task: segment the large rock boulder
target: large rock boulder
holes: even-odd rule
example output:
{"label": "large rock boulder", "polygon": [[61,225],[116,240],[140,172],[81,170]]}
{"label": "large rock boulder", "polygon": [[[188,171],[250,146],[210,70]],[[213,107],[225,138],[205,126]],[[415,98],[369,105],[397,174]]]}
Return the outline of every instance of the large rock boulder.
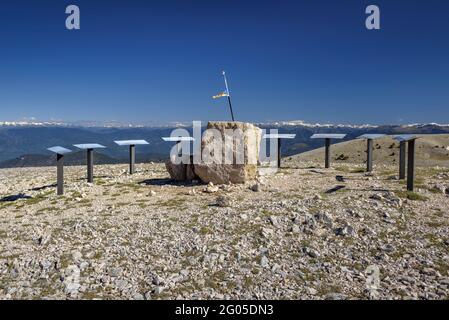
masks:
{"label": "large rock boulder", "polygon": [[191,158],[191,160],[189,164],[185,163],[176,164],[171,159],[164,162],[167,170],[170,175],[171,179],[178,181],[195,180],[199,177],[195,175],[193,162]]}
{"label": "large rock boulder", "polygon": [[257,170],[262,130],[259,128],[249,123],[235,122],[209,122],[201,142],[202,158],[200,163],[195,163],[194,168],[194,172],[203,182],[207,183],[211,182],[215,184],[242,183],[255,179],[257,176]]}

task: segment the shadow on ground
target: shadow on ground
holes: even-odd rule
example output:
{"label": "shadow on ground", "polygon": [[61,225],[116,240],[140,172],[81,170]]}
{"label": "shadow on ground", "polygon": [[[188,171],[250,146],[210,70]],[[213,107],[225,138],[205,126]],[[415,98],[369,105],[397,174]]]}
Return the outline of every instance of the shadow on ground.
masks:
{"label": "shadow on ground", "polygon": [[54,188],[58,185],[56,184],[50,184],[52,185],[48,185],[37,187],[30,189],[28,190],[31,191],[39,191],[49,188]]}
{"label": "shadow on ground", "polygon": [[152,179],[149,179],[138,182],[142,185],[161,186],[165,185],[180,186],[189,186],[198,185],[198,183],[193,183],[190,181],[177,181],[172,179],[164,178],[156,178]]}
{"label": "shadow on ground", "polygon": [[331,194],[344,189],[345,190],[350,191],[369,192],[390,192],[392,191],[388,189],[376,188],[371,189],[365,188],[359,188],[361,189],[355,188],[346,188],[346,186],[344,185],[338,185],[334,187],[325,191],[324,193],[327,194]]}
{"label": "shadow on ground", "polygon": [[16,201],[20,199],[31,199],[32,197],[27,195],[23,193],[18,193],[20,194],[14,195],[6,196],[0,199],[0,202],[12,202]]}

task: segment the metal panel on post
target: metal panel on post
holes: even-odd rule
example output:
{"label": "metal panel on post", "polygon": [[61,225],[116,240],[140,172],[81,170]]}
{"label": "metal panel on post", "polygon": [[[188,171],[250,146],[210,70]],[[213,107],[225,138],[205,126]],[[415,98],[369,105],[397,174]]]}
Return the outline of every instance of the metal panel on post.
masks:
{"label": "metal panel on post", "polygon": [[373,140],[371,139],[367,139],[367,172],[372,172],[373,164]]}
{"label": "metal panel on post", "polygon": [[331,155],[330,151],[331,139],[342,139],[347,135],[345,134],[315,134],[311,136],[311,139],[325,139],[325,168],[330,168],[330,162]]}
{"label": "metal panel on post", "polygon": [[105,148],[107,148],[105,146],[98,144],[92,143],[88,143],[90,144],[75,144],[74,146],[80,149],[87,150],[87,180],[89,183],[93,183],[94,174],[93,173],[94,156],[93,153],[94,149]]}
{"label": "metal panel on post", "polygon": [[330,168],[330,138],[326,138],[325,141],[325,168]]}
{"label": "metal panel on post", "polygon": [[372,172],[373,168],[373,140],[379,138],[383,137],[386,135],[384,134],[366,134],[359,136],[358,139],[366,139],[367,141],[367,151],[366,149],[367,155],[367,172]]}
{"label": "metal panel on post", "polygon": [[131,175],[135,173],[135,149],[136,145],[148,145],[149,143],[145,140],[121,140],[117,141],[113,141],[120,146],[129,146],[129,171]]}
{"label": "metal panel on post", "polygon": [[64,181],[63,183],[64,178],[63,157],[63,155],[59,154],[57,154],[57,195],[63,195],[64,193]]}
{"label": "metal panel on post", "polygon": [[129,172],[130,170],[130,174],[134,174],[135,172],[135,145],[130,145],[130,150],[129,148],[130,157],[129,155],[130,160],[128,161],[130,161],[129,165],[130,167]]}
{"label": "metal panel on post", "polygon": [[413,191],[414,189],[414,171],[415,143],[416,139],[411,139],[413,140],[408,141],[408,155],[407,172],[408,170],[407,177],[407,190],[409,191]]}
{"label": "metal panel on post", "polygon": [[405,134],[401,135],[398,135],[394,136],[394,139],[400,142],[400,146],[399,165],[399,178],[400,180],[405,179],[406,167],[406,153],[407,149],[406,144],[409,140],[410,141],[414,140],[418,138],[418,136],[411,134]]}
{"label": "metal panel on post", "polygon": [[72,152],[71,150],[59,146],[53,147],[46,149],[54,153],[56,153],[57,175],[57,195],[63,195],[64,193],[64,176],[63,159],[65,154]]}
{"label": "metal panel on post", "polygon": [[192,137],[186,136],[180,136],[176,137],[162,137],[163,140],[167,142],[176,142],[177,152],[178,156],[181,156],[182,149],[181,142],[190,142],[196,140]]}
{"label": "metal panel on post", "polygon": [[278,143],[277,150],[277,167],[280,168],[281,168],[281,157],[282,159],[281,152],[281,139],[294,139],[296,136],[296,134],[266,134],[261,138],[264,139],[277,139]]}
{"label": "metal panel on post", "polygon": [[414,160],[415,154],[415,142],[419,137],[415,135],[407,134],[405,135],[399,135],[394,137],[395,140],[400,141],[400,174],[399,178],[404,180],[405,176],[405,157],[406,143],[408,143],[407,149],[408,153],[407,168],[407,191],[414,191],[414,174],[415,176],[414,168],[415,158]]}
{"label": "metal panel on post", "polygon": [[185,136],[182,136],[178,137],[162,137],[163,140],[167,142],[173,142],[190,141],[194,141],[194,138],[192,137]]}
{"label": "metal panel on post", "polygon": [[94,161],[93,156],[93,149],[87,149],[87,180],[89,183],[93,183],[93,165]]}
{"label": "metal panel on post", "polygon": [[401,180],[405,179],[406,169],[406,142],[401,140],[400,145],[399,164],[399,179]]}

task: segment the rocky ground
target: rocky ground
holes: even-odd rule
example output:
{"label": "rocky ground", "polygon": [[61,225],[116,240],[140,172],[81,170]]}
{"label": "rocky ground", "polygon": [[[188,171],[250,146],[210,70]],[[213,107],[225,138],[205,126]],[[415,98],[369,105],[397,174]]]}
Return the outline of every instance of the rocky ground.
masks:
{"label": "rocky ground", "polygon": [[0,298],[7,299],[339,299],[449,299],[449,169],[436,167],[418,170],[416,193],[406,193],[404,182],[395,179],[396,166],[376,166],[374,176],[365,175],[357,165],[335,165],[335,169],[323,170],[320,163],[286,162],[286,167],[275,175],[261,177],[259,181],[244,185],[209,186],[198,184],[177,184],[170,181],[163,165],[149,164],[138,166],[139,171],[134,177],[127,174],[125,165],[97,166],[95,185],[85,183],[85,167],[66,167],[66,196],[56,197],[54,186],[47,186],[55,181],[55,168],[0,169]]}

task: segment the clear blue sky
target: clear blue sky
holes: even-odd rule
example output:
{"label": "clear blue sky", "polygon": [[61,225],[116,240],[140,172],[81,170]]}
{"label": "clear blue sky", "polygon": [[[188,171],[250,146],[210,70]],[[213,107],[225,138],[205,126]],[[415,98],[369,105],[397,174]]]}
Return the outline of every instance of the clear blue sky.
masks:
{"label": "clear blue sky", "polygon": [[[411,0],[365,1],[361,0],[253,1],[180,1],[32,0],[26,1],[6,0],[0,2],[0,120],[11,120],[29,117],[42,119],[85,120],[160,121],[220,120],[229,118],[226,99],[212,100],[211,96],[223,89],[221,70],[227,70],[237,119],[252,121],[301,119],[313,122],[354,123],[372,123],[449,122],[449,0]],[[381,31],[365,30],[365,7],[370,4],[378,4],[381,10]],[[70,4],[79,5],[81,12],[81,31],[65,30],[65,7]]]}

